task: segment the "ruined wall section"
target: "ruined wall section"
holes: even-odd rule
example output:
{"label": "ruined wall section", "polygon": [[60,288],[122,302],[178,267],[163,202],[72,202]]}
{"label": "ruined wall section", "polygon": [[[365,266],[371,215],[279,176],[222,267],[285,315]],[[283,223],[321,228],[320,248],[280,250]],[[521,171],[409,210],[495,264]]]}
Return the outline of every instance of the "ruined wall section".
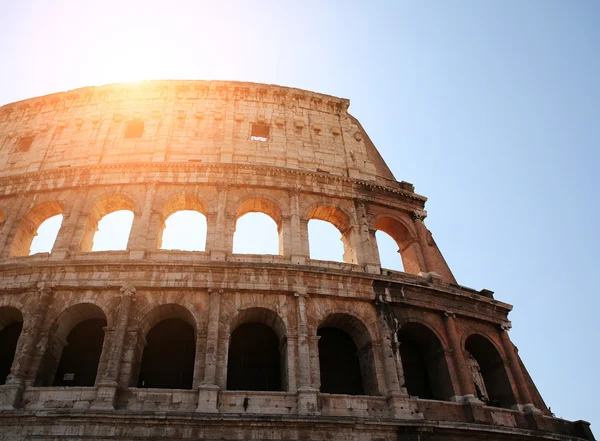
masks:
{"label": "ruined wall section", "polygon": [[[4,175],[84,165],[143,162],[184,162],[257,164],[333,174],[374,181],[376,177],[390,172],[378,169],[370,157],[365,143],[366,133],[347,112],[348,100],[295,89],[245,83],[188,81],[153,82],[84,88],[10,104],[0,108],[0,176]],[[266,142],[251,140],[252,128],[255,124],[269,126],[269,136]],[[127,138],[126,133],[128,124],[133,121],[143,121],[142,137]]]}

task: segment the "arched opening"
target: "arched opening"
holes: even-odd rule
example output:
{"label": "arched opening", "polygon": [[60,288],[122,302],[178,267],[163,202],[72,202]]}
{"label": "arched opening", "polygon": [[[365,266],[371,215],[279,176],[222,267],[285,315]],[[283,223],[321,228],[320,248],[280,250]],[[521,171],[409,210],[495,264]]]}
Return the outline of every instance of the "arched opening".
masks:
{"label": "arched opening", "polygon": [[319,338],[319,358],[321,385],[319,390],[323,393],[329,393],[355,395],[379,395],[376,378],[373,349],[369,332],[361,321],[347,314],[332,314],[322,323],[317,332]]}
{"label": "arched opening", "polygon": [[100,307],[89,303],[75,305],[68,308],[61,313],[51,328],[42,367],[36,382],[37,386],[94,386],[104,343],[104,329],[107,325],[106,316]]}
{"label": "arched opening", "polygon": [[283,255],[283,238],[281,220],[281,212],[280,208],[276,203],[269,199],[261,198],[253,198],[246,200],[239,205],[236,211],[236,219],[235,230],[233,240],[233,253],[240,254],[264,254]]}
{"label": "arched opening", "polygon": [[[51,252],[62,221],[63,208],[61,203],[55,201],[41,203],[36,206],[27,213],[23,218],[14,237],[11,249],[11,255],[16,256],[25,256],[41,252]],[[35,237],[35,245],[33,242]]]}
{"label": "arched opening", "polygon": [[401,255],[399,253],[398,246],[394,239],[388,234],[378,229],[375,234],[380,258],[381,267],[386,269],[404,272],[404,268]]}
{"label": "arched opening", "polygon": [[152,327],[146,336],[146,346],[143,352],[137,387],[143,388],[188,389],[192,388],[196,347],[194,328],[183,320],[176,318],[163,320]]}
{"label": "arched opening", "polygon": [[206,217],[197,211],[183,210],[174,213],[167,218],[165,222],[165,227],[163,232],[161,249],[171,250],[192,251],[205,251],[207,226],[206,223]]}
{"label": "arched opening", "polygon": [[[404,224],[394,218],[388,217],[381,217],[374,223],[374,228],[379,231],[383,232],[390,236],[396,242],[397,250],[401,258],[403,271],[413,274],[418,274],[422,271],[421,264],[421,251],[418,243]],[[380,248],[380,258],[384,267],[383,263],[391,260],[392,266],[395,266],[395,259],[387,259],[392,255],[391,250],[387,248],[388,243],[384,243],[385,254],[382,255],[382,251]],[[378,246],[379,248],[381,235],[376,234]],[[397,268],[388,268],[392,270]]]}
{"label": "arched opening", "polygon": [[110,195],[102,198],[94,204],[86,220],[84,232],[81,241],[81,250],[86,252],[93,251],[123,250],[127,249],[127,244],[134,216],[133,212],[135,208],[133,202],[128,196],[122,195]]}
{"label": "arched opening", "polygon": [[465,345],[467,361],[478,398],[488,405],[509,408],[516,404],[516,400],[507,374],[503,359],[494,345],[486,338],[477,334],[473,334],[467,338]]}
{"label": "arched opening", "polygon": [[233,324],[228,353],[227,376],[227,390],[278,391],[283,391],[287,389],[287,342],[285,336],[285,326],[280,318],[272,311],[261,308],[253,308],[241,312]]}
{"label": "arched opening", "polygon": [[454,394],[443,347],[436,335],[427,327],[418,323],[406,323],[398,333],[398,340],[400,344],[400,354],[404,372],[405,382],[404,386],[410,396],[414,396],[424,399],[444,400],[449,401]]}
{"label": "arched opening", "polygon": [[160,230],[157,236],[157,249],[192,251],[205,251],[207,231],[206,211],[204,203],[201,199],[193,195],[186,194],[173,197],[166,202],[161,213],[163,222]]}
{"label": "arched opening", "polygon": [[309,255],[311,259],[327,260],[357,264],[358,260],[352,237],[355,233],[350,226],[350,221],[347,215],[337,207],[329,206],[313,206],[308,214]]}
{"label": "arched opening", "polygon": [[342,241],[342,235],[334,225],[328,222],[314,219],[308,221],[309,251],[310,259],[324,260],[340,262],[344,262],[344,245]]}
{"label": "arched opening", "polygon": [[7,377],[10,373],[11,368],[13,363],[19,338],[23,327],[23,319],[21,313],[16,308],[8,307],[2,307],[0,310],[0,385],[5,384]]}
{"label": "arched opening", "polygon": [[65,346],[62,352],[60,360],[52,386],[94,386],[98,369],[104,338],[104,328],[106,325],[106,321],[102,319],[90,319],[82,322],[75,326],[68,335]]}

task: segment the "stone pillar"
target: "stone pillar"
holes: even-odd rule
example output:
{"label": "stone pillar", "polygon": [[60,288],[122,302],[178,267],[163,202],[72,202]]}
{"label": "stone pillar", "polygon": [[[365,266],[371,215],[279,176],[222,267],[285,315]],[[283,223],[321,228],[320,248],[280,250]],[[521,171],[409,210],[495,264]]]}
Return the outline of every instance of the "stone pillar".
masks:
{"label": "stone pillar", "polygon": [[16,221],[22,219],[22,215],[21,212],[26,202],[26,198],[24,192],[20,192],[15,196],[18,198],[15,206],[10,208],[6,214],[6,219],[0,233],[0,256],[9,256],[10,244],[8,244],[9,239],[13,234],[13,228]]}
{"label": "stone pillar", "polygon": [[510,371],[515,382],[520,400],[520,404],[524,410],[531,412],[539,411],[533,404],[531,394],[526,382],[515,347],[510,340],[508,334],[509,326],[503,325],[499,327],[500,337],[504,351],[506,355]]}
{"label": "stone pillar", "polygon": [[218,408],[217,403],[219,388],[216,383],[216,378],[217,356],[220,314],[220,309],[221,297],[223,290],[215,290],[209,289],[209,300],[208,319],[205,352],[204,380],[199,388],[199,401],[197,411],[207,413],[218,413]]}
{"label": "stone pillar", "polygon": [[376,302],[378,319],[377,320],[378,330],[381,337],[381,342],[380,346],[383,363],[387,393],[388,406],[390,414],[393,418],[410,418],[411,416],[408,395],[399,380],[404,378],[403,368],[401,362],[399,364],[399,345],[397,344],[396,331],[397,326],[394,319],[393,313],[386,302],[381,299]]}
{"label": "stone pillar", "polygon": [[279,254],[287,258],[291,257],[291,220],[290,216],[281,216],[280,224],[278,225],[279,247]]}
{"label": "stone pillar", "polygon": [[300,189],[299,187],[294,187],[289,190],[290,202],[290,212],[291,246],[291,259],[294,264],[304,265],[309,257],[308,230],[308,222],[300,218],[300,205],[299,201]]}
{"label": "stone pillar", "polygon": [[120,290],[122,295],[118,311],[117,322],[114,328],[112,346],[105,372],[101,376],[98,382],[98,392],[95,402],[91,407],[95,409],[114,409],[118,385],[118,381],[127,331],[129,323],[129,319],[136,289],[131,285],[124,285]]}
{"label": "stone pillar", "polygon": [[71,208],[69,215],[63,219],[63,221],[52,250],[51,257],[53,259],[64,259],[69,257],[70,252],[79,251],[78,244],[74,243],[76,231],[80,221],[82,208],[87,198],[87,190],[83,189],[77,196],[75,202]]}
{"label": "stone pillar", "polygon": [[21,346],[17,346],[18,350],[5,385],[0,386],[0,409],[12,409],[16,407],[20,401],[26,381],[31,379],[36,373],[31,371],[32,364],[32,360],[43,324],[44,324],[48,309],[52,299],[52,289],[47,287],[38,289],[39,297],[33,317],[28,322],[27,328],[24,328],[19,340],[23,342]]}
{"label": "stone pillar", "polygon": [[297,315],[297,344],[298,352],[297,356],[298,364],[298,380],[299,384],[298,391],[298,413],[301,415],[319,415],[318,404],[318,389],[313,386],[311,379],[311,352],[307,329],[307,323],[306,302],[308,295],[295,292]]}
{"label": "stone pillar", "polygon": [[470,402],[472,401],[479,402],[475,395],[475,390],[472,378],[461,348],[457,335],[455,321],[455,314],[451,313],[443,313],[444,322],[447,339],[449,344],[449,348],[452,353],[452,358],[459,381],[460,385],[460,389],[452,400],[459,402]]}
{"label": "stone pillar", "polygon": [[366,272],[380,275],[381,269],[376,241],[373,233],[373,241],[372,239],[369,227],[367,215],[367,210],[364,201],[356,199],[355,202],[356,213],[358,221],[360,246],[358,259],[360,264],[364,267]]}
{"label": "stone pillar", "polygon": [[148,240],[148,232],[150,227],[150,223],[156,191],[157,182],[152,182],[148,184],[146,191],[146,195],[143,209],[138,219],[137,215],[134,219],[127,248],[130,252],[130,259],[139,259],[144,258],[148,248],[147,244]]}
{"label": "stone pillar", "polygon": [[308,337],[309,346],[310,354],[310,371],[311,377],[310,379],[312,387],[320,391],[320,374],[319,351],[319,342],[320,336],[315,335]]}
{"label": "stone pillar", "polygon": [[227,185],[220,182],[217,186],[218,195],[217,200],[217,208],[216,215],[207,216],[207,230],[208,228],[206,251],[210,253],[211,260],[216,261],[224,261],[228,253],[231,253],[231,244],[229,247],[227,239],[230,236],[226,230],[227,212],[226,214],[227,204],[227,195],[228,189]]}
{"label": "stone pillar", "polygon": [[357,225],[349,225],[342,233],[342,237],[341,239],[344,245],[344,250],[343,259],[345,263],[356,264],[360,264],[358,256],[362,254],[360,237]]}

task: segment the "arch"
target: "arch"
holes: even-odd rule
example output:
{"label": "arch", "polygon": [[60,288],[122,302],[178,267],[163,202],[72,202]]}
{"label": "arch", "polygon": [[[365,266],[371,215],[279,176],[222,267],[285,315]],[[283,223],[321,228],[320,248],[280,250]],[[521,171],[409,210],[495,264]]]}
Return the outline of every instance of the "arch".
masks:
{"label": "arch", "polygon": [[419,274],[423,269],[421,266],[421,250],[415,235],[405,223],[393,217],[385,215],[377,218],[374,223],[374,228],[388,234],[396,242],[402,260],[402,264],[405,272],[413,274]]}
{"label": "arch", "polygon": [[23,317],[20,311],[16,308],[8,306],[0,307],[0,385],[5,384],[7,377],[10,373],[16,352],[18,342],[23,326]]}
{"label": "arch", "polygon": [[[282,209],[278,202],[266,197],[257,197],[253,196],[245,199],[238,203],[235,212],[235,223],[233,244],[234,248],[238,242],[244,239],[239,238],[238,221],[244,216],[250,213],[260,213],[265,215],[272,219],[276,224],[277,244],[277,255],[284,255],[284,243],[282,219]],[[250,234],[248,231],[244,234]],[[239,251],[233,251],[237,253]]]}
{"label": "arch", "polygon": [[270,198],[263,196],[252,196],[244,199],[239,202],[236,208],[235,215],[235,220],[248,213],[259,212],[267,215],[273,219],[279,227],[281,223],[282,215],[282,209],[278,202]]}
{"label": "arch", "polygon": [[173,303],[166,303],[168,304],[155,305],[144,314],[141,324],[142,335],[145,337],[151,328],[163,320],[172,319],[179,319],[189,324],[195,332],[197,332],[198,326],[197,321],[193,313],[187,308],[179,304]]}
{"label": "arch", "polygon": [[319,338],[319,358],[321,381],[321,393],[340,393],[352,395],[379,395],[377,384],[372,338],[367,328],[362,321],[351,315],[344,313],[333,313],[326,317],[320,324],[317,331]]}
{"label": "arch", "polygon": [[196,346],[197,322],[191,311],[185,307],[177,304],[170,303],[153,307],[144,317],[141,328],[141,338],[138,346],[139,360],[139,367],[136,378],[132,378],[134,386],[145,388],[178,389],[191,389],[193,381]]}
{"label": "arch", "polygon": [[64,213],[64,208],[62,203],[57,200],[39,203],[25,214],[20,223],[13,239],[10,255],[15,256],[25,256],[29,255],[33,239],[36,235],[38,229],[43,222],[50,218]]}
{"label": "arch", "polygon": [[80,303],[71,306],[62,311],[54,322],[50,330],[43,366],[36,383],[41,386],[51,385],[58,386],[94,386],[104,343],[104,329],[107,325],[107,318],[102,308],[92,303]]}
{"label": "arch", "polygon": [[425,399],[445,400],[449,401],[455,394],[446,360],[445,353],[441,340],[431,328],[421,323],[413,322],[408,322],[401,327],[398,333],[398,340],[400,344],[400,354],[404,371],[405,385],[409,395]]}
{"label": "arch", "polygon": [[256,307],[241,311],[231,323],[230,328],[231,332],[228,351],[227,372],[227,390],[235,390],[283,391],[287,389],[287,341],[285,324],[279,315],[269,309]]}
{"label": "arch", "polygon": [[510,408],[516,404],[516,400],[507,372],[503,357],[497,347],[486,337],[480,334],[471,334],[466,338],[464,346],[465,354],[471,373],[473,381],[478,398],[488,405],[500,407]]}
{"label": "arch", "polygon": [[[161,249],[163,246],[163,236],[165,232],[168,231],[166,223],[172,215],[176,214],[183,211],[192,211],[202,214],[206,219],[207,212],[205,202],[197,196],[192,194],[181,194],[170,198],[164,203],[161,212],[161,217],[160,228],[157,237],[157,249]],[[205,231],[204,243],[206,241],[206,229]],[[193,232],[188,232],[186,233],[190,234]],[[185,235],[186,231],[183,232]]]}
{"label": "arch", "polygon": [[81,250],[85,252],[92,251],[94,244],[94,237],[98,229],[98,224],[105,216],[114,212],[123,210],[128,211],[135,212],[135,202],[129,196],[122,194],[103,195],[92,204],[85,222],[84,232],[81,239],[80,246]]}
{"label": "arch", "polygon": [[[317,204],[312,206],[307,213],[307,221],[316,220],[327,222],[332,225],[340,232],[343,245],[343,262],[357,264],[358,260],[357,252],[353,244],[353,230],[350,216],[339,207],[328,205]],[[309,234],[309,251],[315,248],[313,240],[318,240]],[[325,238],[319,238],[320,241]]]}

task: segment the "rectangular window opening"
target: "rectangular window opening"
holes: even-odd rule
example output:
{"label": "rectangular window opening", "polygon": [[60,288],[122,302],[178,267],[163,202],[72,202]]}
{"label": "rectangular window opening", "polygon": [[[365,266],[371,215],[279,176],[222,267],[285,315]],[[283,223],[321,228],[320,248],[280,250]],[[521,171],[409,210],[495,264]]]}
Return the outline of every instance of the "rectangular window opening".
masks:
{"label": "rectangular window opening", "polygon": [[252,126],[250,139],[254,141],[266,142],[269,138],[270,128],[268,125],[260,123],[253,123]]}
{"label": "rectangular window opening", "polygon": [[34,139],[34,136],[26,136],[28,137],[23,137],[19,139],[18,144],[18,151],[23,152],[27,152],[29,151]]}
{"label": "rectangular window opening", "polygon": [[125,131],[124,138],[127,139],[137,138],[141,138],[144,130],[144,120],[133,120],[128,122]]}

